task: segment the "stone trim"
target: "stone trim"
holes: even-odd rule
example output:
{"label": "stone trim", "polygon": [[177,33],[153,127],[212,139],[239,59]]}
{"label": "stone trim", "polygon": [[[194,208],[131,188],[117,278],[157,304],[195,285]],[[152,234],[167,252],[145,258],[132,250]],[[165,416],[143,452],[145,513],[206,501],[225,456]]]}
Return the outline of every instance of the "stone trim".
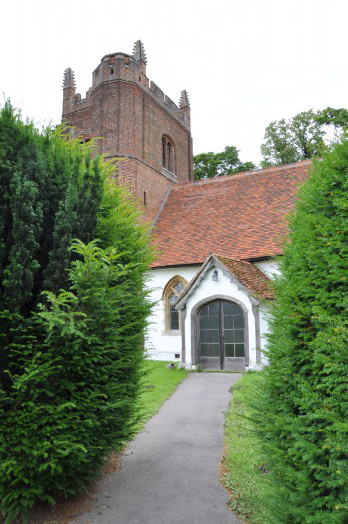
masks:
{"label": "stone trim", "polygon": [[165,197],[155,218],[151,226],[149,235],[150,234],[151,234],[154,227],[167,201],[171,192],[171,188],[169,188]]}
{"label": "stone trim", "polygon": [[184,309],[180,311],[182,330],[181,328],[182,340],[182,344],[181,359],[181,363],[184,364],[186,363],[186,352],[185,329],[185,325],[187,313],[187,309],[185,307]]}
{"label": "stone trim", "polygon": [[[171,330],[165,331],[165,330],[161,332],[162,336],[181,336],[181,330]],[[180,320],[179,321],[180,323]]]}
{"label": "stone trim", "polygon": [[165,328],[162,336],[168,336],[166,335],[172,336],[174,335],[179,336],[182,329],[181,316],[179,312],[179,330],[172,330],[168,327],[170,327],[170,313],[169,296],[174,292],[175,295],[177,295],[173,289],[176,284],[181,283],[185,288],[188,283],[186,279],[179,275],[176,275],[170,279],[165,286],[163,291],[162,298],[164,305],[164,320],[165,320],[164,324]]}
{"label": "stone trim", "polygon": [[170,180],[176,184],[180,183],[179,182],[177,176],[173,174],[166,170],[165,169],[166,173],[157,169],[138,157],[135,156],[130,154],[114,154],[112,155],[104,155],[104,158],[107,160],[115,158],[126,159],[134,160],[138,161],[147,167],[160,174]]}
{"label": "stone trim", "polygon": [[256,363],[261,364],[261,346],[260,325],[260,319],[259,306],[257,305],[252,305],[252,310],[255,320],[255,329],[256,349]]}
{"label": "stone trim", "polygon": [[177,175],[175,175],[175,174],[164,167],[162,165],[162,174],[167,178],[177,183],[177,179],[178,179]]}
{"label": "stone trim", "polygon": [[189,297],[200,284],[200,283],[210,269],[213,267],[219,268],[223,273],[223,274],[229,278],[231,282],[237,285],[238,289],[242,290],[246,294],[253,305],[259,305],[260,302],[247,287],[242,284],[212,253],[207,259],[200,270],[183,293],[183,296],[179,298],[176,304],[176,308],[179,310],[184,308],[187,300]]}

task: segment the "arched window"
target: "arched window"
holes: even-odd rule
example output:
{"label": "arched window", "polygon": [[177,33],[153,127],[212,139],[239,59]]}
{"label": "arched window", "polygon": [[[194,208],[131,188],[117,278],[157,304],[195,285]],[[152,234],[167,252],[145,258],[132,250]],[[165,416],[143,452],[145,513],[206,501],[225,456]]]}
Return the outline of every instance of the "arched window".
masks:
{"label": "arched window", "polygon": [[175,331],[179,333],[181,328],[180,323],[180,319],[179,312],[175,308],[175,304],[178,298],[181,294],[188,282],[183,278],[179,276],[174,276],[167,284],[164,290],[163,295],[164,304],[165,320],[165,331],[168,332],[175,332]]}
{"label": "arched window", "polygon": [[168,137],[164,135],[162,138],[162,167],[168,171],[172,173],[175,173],[175,152],[174,145],[171,139]]}
{"label": "arched window", "polygon": [[169,172],[170,171],[172,170],[171,167],[171,143],[169,142],[167,142],[167,151],[168,165],[167,163],[168,167]]}
{"label": "arched window", "polygon": [[165,167],[165,157],[166,159],[165,149],[166,145],[165,140],[166,139],[162,138],[162,167]]}

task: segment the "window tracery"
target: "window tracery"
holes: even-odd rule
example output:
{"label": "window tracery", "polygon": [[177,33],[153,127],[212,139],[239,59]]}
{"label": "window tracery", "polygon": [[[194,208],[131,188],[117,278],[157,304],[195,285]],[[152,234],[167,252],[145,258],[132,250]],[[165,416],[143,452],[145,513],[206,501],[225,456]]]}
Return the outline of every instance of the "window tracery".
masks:
{"label": "window tracery", "polygon": [[172,173],[175,173],[175,152],[174,145],[171,139],[163,134],[162,139],[162,167]]}
{"label": "window tracery", "polygon": [[179,311],[175,309],[175,305],[177,300],[183,291],[188,282],[185,279],[179,276],[174,276],[167,284],[164,290],[163,297],[164,302],[165,318],[165,331],[168,332],[175,332],[175,331],[179,333],[181,329]]}

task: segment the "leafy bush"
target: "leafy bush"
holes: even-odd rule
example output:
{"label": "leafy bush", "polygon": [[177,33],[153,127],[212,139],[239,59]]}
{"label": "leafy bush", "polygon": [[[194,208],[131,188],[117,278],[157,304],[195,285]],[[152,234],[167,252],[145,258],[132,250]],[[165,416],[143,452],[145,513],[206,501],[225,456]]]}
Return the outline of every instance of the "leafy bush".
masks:
{"label": "leafy bush", "polygon": [[103,182],[105,175],[101,158],[96,155],[92,158],[93,144],[81,144],[78,139],[71,140],[63,127],[54,131],[46,128],[41,134],[32,123],[23,123],[8,101],[0,112],[0,183],[2,193],[0,203],[0,308],[20,312],[27,317],[37,302],[43,289],[56,290],[68,283],[66,269],[69,265],[71,258],[69,247],[73,238],[88,242],[96,237],[97,217],[103,193]]}
{"label": "leafy bush", "polygon": [[274,523],[345,524],[348,520],[348,275],[348,140],[326,154],[322,161],[316,161],[310,177],[299,192],[299,201],[290,222],[291,236],[281,263],[282,276],[277,283],[277,298],[273,313],[268,356],[270,365],[265,369],[261,400],[258,405],[257,427],[264,446],[272,481],[272,492],[268,499]]}
{"label": "leafy bush", "polygon": [[[113,167],[95,154],[90,147],[70,139],[60,131],[39,133],[31,124],[24,124],[7,103],[0,113],[0,181],[3,191],[0,203],[0,462],[0,507],[9,523],[19,516],[25,518],[36,499],[53,502],[58,494],[68,495],[83,489],[98,471],[107,452],[120,449],[132,433],[137,418],[136,400],[140,390],[140,381],[143,358],[143,332],[147,315],[151,306],[144,292],[144,275],[151,257],[145,226],[140,225],[133,202],[110,177]],[[74,237],[80,237],[71,251],[70,246]],[[92,241],[98,235],[101,242]]]}
{"label": "leafy bush", "polygon": [[[93,145],[81,144],[78,139],[70,140],[64,128],[39,132],[31,122],[23,123],[19,115],[7,101],[0,112],[0,185],[1,189],[0,208],[0,384],[8,395],[11,391],[12,383],[8,372],[10,364],[12,374],[17,372],[16,362],[20,353],[12,350],[16,347],[18,330],[23,321],[23,330],[27,329],[27,321],[37,304],[44,289],[56,291],[68,285],[67,269],[73,256],[69,249],[72,239],[76,237],[87,243],[96,237],[97,224],[107,171],[103,166],[101,158],[96,155],[92,158]],[[21,365],[18,361],[18,373]]]}
{"label": "leafy bush", "polygon": [[0,404],[3,408],[0,452],[1,462],[0,500],[8,522],[31,506],[36,499],[52,502],[58,494],[69,495],[82,489],[97,473],[107,453],[112,450],[119,451],[131,436],[136,418],[136,401],[140,391],[139,384],[143,359],[143,331],[150,306],[144,291],[133,287],[132,275],[140,270],[137,263],[122,264],[114,249],[101,250],[94,241],[87,245],[76,242],[73,249],[83,260],[75,261],[70,271],[71,291],[63,291],[58,295],[47,293],[49,307],[41,305],[39,313],[35,315],[35,321],[46,333],[46,338],[32,340],[26,347],[22,344],[20,348],[21,373],[12,377],[12,393]]}

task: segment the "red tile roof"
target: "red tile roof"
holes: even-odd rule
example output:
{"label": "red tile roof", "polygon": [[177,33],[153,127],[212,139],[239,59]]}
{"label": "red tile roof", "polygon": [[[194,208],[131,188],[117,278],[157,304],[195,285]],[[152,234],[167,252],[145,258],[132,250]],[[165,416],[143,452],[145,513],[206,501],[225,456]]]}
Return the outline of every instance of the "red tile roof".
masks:
{"label": "red tile roof", "polygon": [[187,285],[177,300],[176,305],[178,309],[182,309],[186,303],[188,297],[200,284],[200,282],[210,268],[216,266],[219,262],[227,272],[236,279],[256,297],[261,300],[272,300],[274,297],[271,280],[255,265],[249,262],[228,258],[216,254],[212,254],[207,257],[204,263],[194,277]]}
{"label": "red tile roof", "polygon": [[215,255],[218,260],[228,269],[230,273],[234,275],[239,281],[243,285],[261,299],[273,299],[274,296],[270,279],[255,265],[249,262],[229,258],[218,255]]}
{"label": "red tile roof", "polygon": [[279,166],[259,171],[241,173],[177,186],[172,189],[164,206],[157,220],[152,234],[153,240],[159,254],[152,267],[197,264],[203,263],[208,255],[215,252],[229,258],[247,260],[281,254],[283,240],[287,232],[286,214],[293,208],[296,192],[300,183],[306,178],[311,161],[307,160],[293,164]]}

